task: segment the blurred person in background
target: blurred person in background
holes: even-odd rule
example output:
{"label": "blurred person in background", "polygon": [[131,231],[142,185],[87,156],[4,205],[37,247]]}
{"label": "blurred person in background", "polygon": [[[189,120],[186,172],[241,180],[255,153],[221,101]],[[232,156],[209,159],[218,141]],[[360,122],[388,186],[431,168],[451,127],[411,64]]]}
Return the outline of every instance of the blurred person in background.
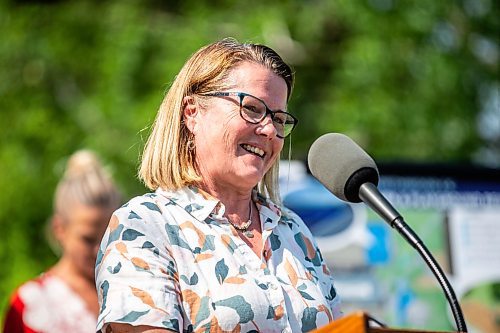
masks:
{"label": "blurred person in background", "polygon": [[326,325],[341,315],[339,302],[330,273],[309,230],[300,218],[280,204],[278,184],[278,163],[284,140],[292,131],[297,123],[296,118],[286,111],[293,84],[293,72],[275,51],[264,45],[239,43],[229,38],[201,48],[186,62],[163,100],[143,154],[140,177],[153,192],[134,198],[114,213],[101,245],[96,266],[96,282],[101,307],[97,329],[103,332],[233,332],[295,332],[308,331]]}
{"label": "blurred person in background", "polygon": [[40,333],[44,332],[59,333],[94,333],[99,310],[94,275],[95,263],[98,247],[112,213],[120,204],[119,192],[110,176],[92,151],[82,150],[72,154],[67,164],[65,174],[59,182],[54,196],[54,213],[51,219],[51,230],[61,249],[62,255],[56,264],[38,277],[21,285],[15,292],[5,318],[4,333]]}

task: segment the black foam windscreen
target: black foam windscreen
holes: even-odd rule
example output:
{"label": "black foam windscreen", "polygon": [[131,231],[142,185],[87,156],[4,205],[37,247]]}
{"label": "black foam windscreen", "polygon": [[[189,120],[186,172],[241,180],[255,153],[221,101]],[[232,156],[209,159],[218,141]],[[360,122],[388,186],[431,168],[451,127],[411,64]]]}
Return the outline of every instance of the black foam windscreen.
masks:
{"label": "black foam windscreen", "polygon": [[379,177],[377,166],[371,157],[351,139],[347,136],[339,133],[329,133],[320,137],[311,145],[308,156],[308,162],[312,175],[316,178],[330,191],[339,198],[345,201],[354,202],[360,202],[359,195],[359,189],[362,184],[369,182],[377,186]]}

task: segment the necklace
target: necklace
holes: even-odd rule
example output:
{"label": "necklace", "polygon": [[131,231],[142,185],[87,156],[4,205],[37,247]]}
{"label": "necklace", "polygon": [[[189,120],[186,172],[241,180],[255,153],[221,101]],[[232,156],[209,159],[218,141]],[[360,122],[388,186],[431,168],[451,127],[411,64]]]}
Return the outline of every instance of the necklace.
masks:
{"label": "necklace", "polygon": [[228,218],[229,223],[236,229],[242,232],[245,236],[249,238],[253,238],[254,236],[253,232],[249,230],[248,229],[252,223],[252,209],[253,207],[252,200],[250,200],[249,209],[249,216],[247,222],[244,223],[240,225],[235,224]]}

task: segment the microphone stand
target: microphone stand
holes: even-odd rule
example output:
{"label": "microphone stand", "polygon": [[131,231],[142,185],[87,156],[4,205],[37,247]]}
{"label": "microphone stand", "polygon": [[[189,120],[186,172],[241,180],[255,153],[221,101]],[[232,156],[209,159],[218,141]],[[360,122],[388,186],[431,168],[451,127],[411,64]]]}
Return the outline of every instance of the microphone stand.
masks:
{"label": "microphone stand", "polygon": [[440,267],[432,255],[417,235],[405,222],[403,218],[380,192],[374,184],[370,183],[365,183],[360,186],[359,193],[359,198],[387,222],[391,227],[395,229],[405,238],[407,242],[415,248],[424,260],[434,275],[437,279],[443,290],[450,306],[459,332],[467,332],[467,329],[461,308],[451,285]]}

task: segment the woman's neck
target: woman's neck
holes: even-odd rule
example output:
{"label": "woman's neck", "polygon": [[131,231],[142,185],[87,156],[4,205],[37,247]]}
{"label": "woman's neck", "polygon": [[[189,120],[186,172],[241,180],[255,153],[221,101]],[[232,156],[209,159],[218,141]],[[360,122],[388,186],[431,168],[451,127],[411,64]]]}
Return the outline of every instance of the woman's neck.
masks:
{"label": "woman's neck", "polygon": [[99,310],[99,306],[97,300],[97,294],[94,279],[90,278],[79,272],[73,263],[68,259],[63,256],[56,265],[51,268],[48,273],[56,276],[67,284],[71,290],[73,290],[84,302],[92,313],[97,316]]}
{"label": "woman's neck", "polygon": [[210,184],[200,184],[198,187],[219,200],[225,206],[225,216],[237,223],[241,220],[247,221],[250,207],[250,202],[252,199],[252,189],[245,189],[229,188],[218,186],[214,186]]}
{"label": "woman's neck", "polygon": [[94,279],[86,276],[79,271],[74,264],[70,260],[63,256],[56,264],[56,265],[51,268],[49,272],[50,273],[60,278],[64,281],[71,286],[78,286],[84,288],[92,287],[95,289]]}

